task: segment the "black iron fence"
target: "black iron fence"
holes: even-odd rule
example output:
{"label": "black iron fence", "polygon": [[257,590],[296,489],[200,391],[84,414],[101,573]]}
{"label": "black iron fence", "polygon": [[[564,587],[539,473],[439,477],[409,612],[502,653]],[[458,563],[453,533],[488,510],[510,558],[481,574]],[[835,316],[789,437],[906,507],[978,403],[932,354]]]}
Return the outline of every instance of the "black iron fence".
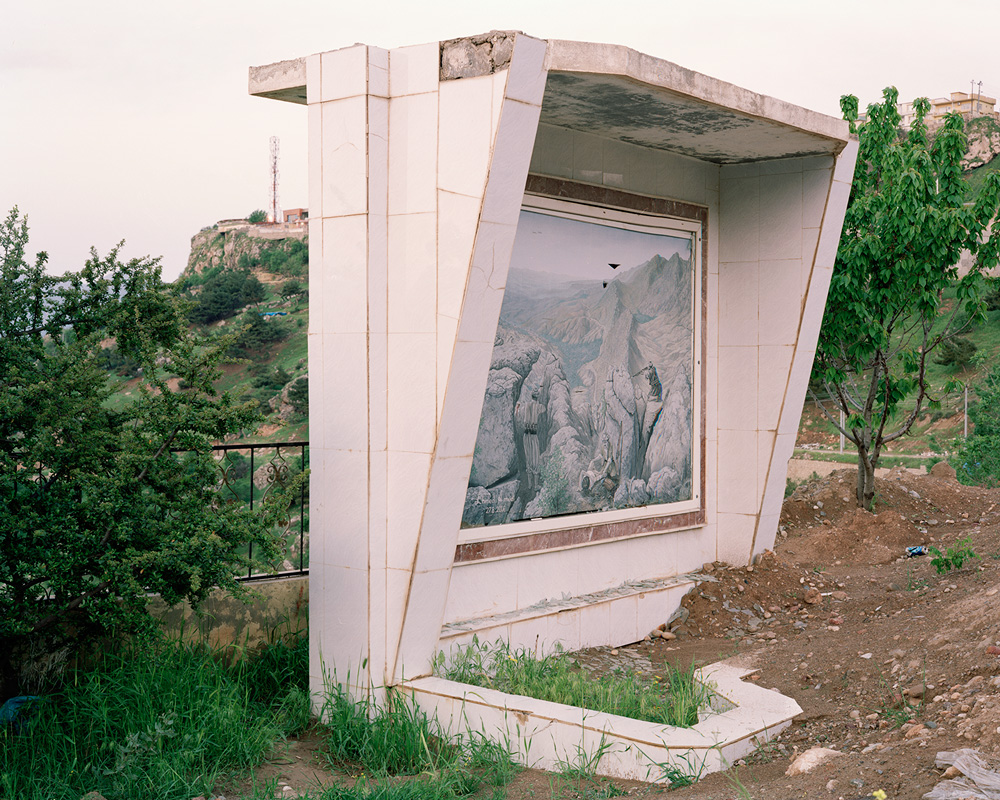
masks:
{"label": "black iron fence", "polygon": [[[213,453],[220,471],[219,488],[219,503],[246,503],[251,510],[257,507],[273,492],[285,489],[296,475],[308,468],[309,442],[281,442],[277,443],[234,443],[213,446]],[[277,533],[283,541],[281,560],[270,564],[271,570],[255,571],[251,568],[241,580],[252,580],[283,576],[308,574],[309,501],[307,484],[305,482],[289,506],[286,516],[280,521]],[[252,544],[248,555],[253,558]]]}

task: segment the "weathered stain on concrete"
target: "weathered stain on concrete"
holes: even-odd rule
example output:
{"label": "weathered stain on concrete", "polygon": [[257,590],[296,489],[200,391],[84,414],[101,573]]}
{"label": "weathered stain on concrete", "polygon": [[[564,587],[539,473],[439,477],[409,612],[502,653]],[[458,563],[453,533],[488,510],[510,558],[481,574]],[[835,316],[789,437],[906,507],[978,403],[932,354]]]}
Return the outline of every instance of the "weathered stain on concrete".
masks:
{"label": "weathered stain on concrete", "polygon": [[831,154],[836,144],[826,137],[692,98],[664,88],[643,84],[629,77],[571,72],[549,72],[540,116],[542,123],[590,133],[644,147],[670,151],[720,164]]}
{"label": "weathered stain on concrete", "polygon": [[168,637],[205,643],[213,647],[223,647],[234,644],[252,647],[290,635],[306,631],[308,620],[308,577],[293,577],[258,582],[250,585],[251,594],[244,601],[216,589],[196,613],[186,602],[169,608],[158,596],[150,598],[149,609],[151,615],[161,620],[163,628]]}
{"label": "weathered stain on concrete", "polygon": [[519,31],[500,31],[494,30],[484,34],[444,41],[440,43],[441,54],[440,81],[449,80],[493,74],[498,71],[509,67],[515,39]]}

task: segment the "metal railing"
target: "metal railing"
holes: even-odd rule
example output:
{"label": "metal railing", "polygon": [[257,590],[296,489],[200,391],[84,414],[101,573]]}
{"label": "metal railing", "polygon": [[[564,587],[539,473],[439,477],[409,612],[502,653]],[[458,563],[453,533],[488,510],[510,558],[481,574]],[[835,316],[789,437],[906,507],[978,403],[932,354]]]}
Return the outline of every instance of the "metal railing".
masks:
{"label": "metal railing", "polygon": [[[247,503],[252,510],[274,491],[284,489],[297,474],[308,468],[309,442],[282,442],[278,443],[238,443],[215,445],[212,449],[220,473],[219,488],[219,503]],[[307,485],[303,484],[296,498],[292,502],[285,517],[279,523],[279,535],[284,541],[284,559],[271,565],[274,569],[256,573],[251,566],[241,580],[256,580],[276,577],[308,574],[308,516],[309,502]],[[252,543],[247,555],[253,559]]]}

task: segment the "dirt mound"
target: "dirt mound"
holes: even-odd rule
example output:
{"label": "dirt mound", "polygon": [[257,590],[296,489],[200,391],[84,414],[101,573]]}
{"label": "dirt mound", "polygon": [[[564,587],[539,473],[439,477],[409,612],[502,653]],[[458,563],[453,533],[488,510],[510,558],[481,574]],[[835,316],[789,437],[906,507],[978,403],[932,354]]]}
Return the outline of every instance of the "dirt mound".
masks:
{"label": "dirt mound", "polygon": [[[918,475],[899,469],[876,481],[875,512],[859,510],[853,501],[856,472],[845,469],[799,486],[785,502],[775,552],[764,554],[752,568],[707,564],[705,580],[683,600],[681,614],[668,625],[677,639],[654,638],[635,647],[653,666],[733,654],[744,663],[759,669],[758,682],[794,698],[804,711],[782,736],[726,775],[715,775],[669,795],[680,800],[731,800],[737,779],[746,791],[737,796],[766,800],[788,797],[866,797],[881,787],[892,800],[918,800],[942,778],[934,763],[936,751],[973,747],[992,757],[1000,752],[1000,491],[962,486],[948,474]],[[978,557],[940,575],[928,556],[907,558],[906,546],[925,544],[945,552],[966,539]],[[835,749],[844,755],[801,776],[784,775],[794,755],[816,746]]]}

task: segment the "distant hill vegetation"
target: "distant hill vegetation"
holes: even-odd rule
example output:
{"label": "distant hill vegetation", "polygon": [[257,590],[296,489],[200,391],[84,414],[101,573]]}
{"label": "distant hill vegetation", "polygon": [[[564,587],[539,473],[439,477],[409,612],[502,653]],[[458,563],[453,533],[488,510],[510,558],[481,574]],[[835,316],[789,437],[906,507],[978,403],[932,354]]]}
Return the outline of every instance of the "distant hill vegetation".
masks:
{"label": "distant hill vegetation", "polygon": [[[270,226],[256,226],[240,220],[219,223],[194,235],[188,265],[175,284],[190,303],[189,320],[208,337],[234,336],[228,350],[230,358],[216,387],[239,398],[256,400],[268,417],[257,432],[246,431],[246,439],[258,441],[296,441],[308,439],[308,373],[307,350],[308,308],[308,241],[305,229],[284,230]],[[119,384],[114,404],[127,404],[136,383],[138,365],[119,355],[113,340],[106,343],[103,356],[109,375]]]}
{"label": "distant hill vegetation", "polygon": [[991,117],[983,117],[968,121],[966,129],[968,140],[968,152],[962,163],[965,167],[970,197],[978,192],[989,173],[1000,169],[1000,122]]}

